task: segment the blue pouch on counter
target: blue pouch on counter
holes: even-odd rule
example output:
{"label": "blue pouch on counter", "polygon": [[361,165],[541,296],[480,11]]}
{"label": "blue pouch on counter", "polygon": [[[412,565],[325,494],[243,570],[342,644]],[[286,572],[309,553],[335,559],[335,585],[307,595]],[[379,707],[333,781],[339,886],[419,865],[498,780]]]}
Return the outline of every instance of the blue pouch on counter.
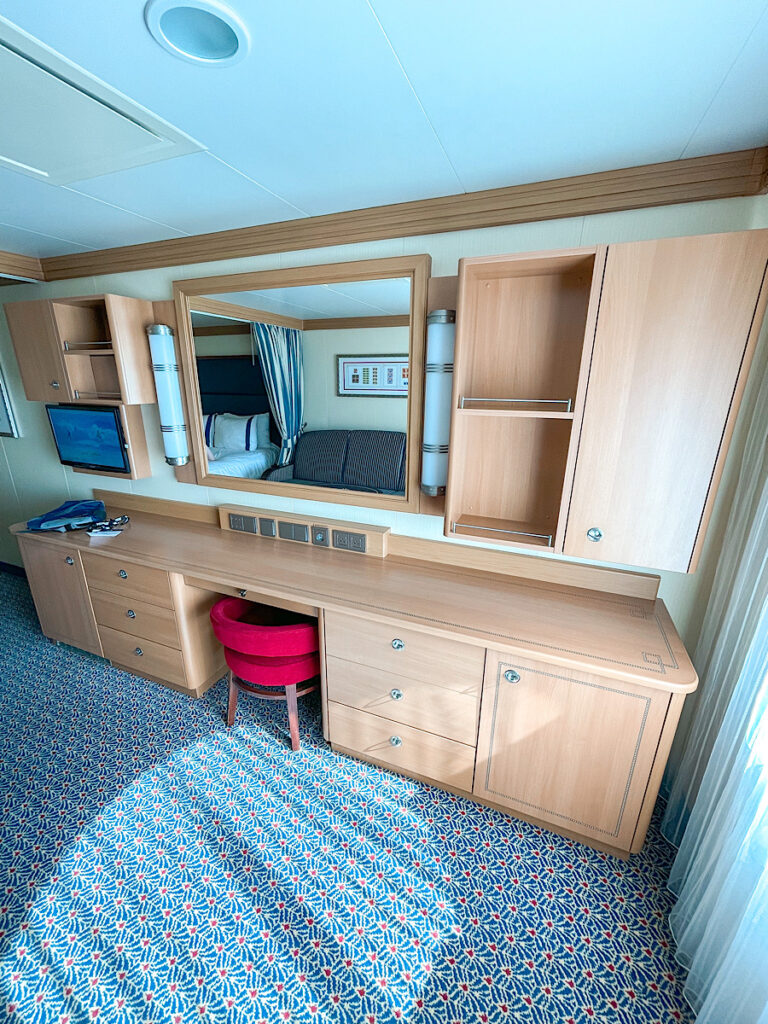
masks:
{"label": "blue pouch on counter", "polygon": [[95,500],[71,500],[64,503],[57,508],[27,521],[27,530],[32,531],[43,531],[50,530],[63,532],[103,521],[106,517],[106,510],[103,502]]}

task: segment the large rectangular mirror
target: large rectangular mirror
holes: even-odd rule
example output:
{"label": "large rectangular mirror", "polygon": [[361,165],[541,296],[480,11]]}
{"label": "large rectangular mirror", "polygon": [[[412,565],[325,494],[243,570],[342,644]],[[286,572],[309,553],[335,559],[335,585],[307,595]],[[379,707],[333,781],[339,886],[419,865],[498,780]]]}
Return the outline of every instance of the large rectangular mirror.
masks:
{"label": "large rectangular mirror", "polygon": [[175,282],[182,370],[188,409],[188,425],[197,481],[207,486],[272,493],[340,503],[418,511],[424,340],[430,257],[416,256],[270,271]]}

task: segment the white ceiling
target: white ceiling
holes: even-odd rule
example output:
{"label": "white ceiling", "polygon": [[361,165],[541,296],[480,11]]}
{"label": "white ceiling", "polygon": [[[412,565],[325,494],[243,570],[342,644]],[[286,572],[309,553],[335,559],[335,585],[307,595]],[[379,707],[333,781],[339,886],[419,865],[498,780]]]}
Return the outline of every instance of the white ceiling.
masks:
{"label": "white ceiling", "polygon": [[[379,317],[383,315],[408,315],[410,311],[410,279],[379,279],[323,285],[294,286],[224,294],[214,294],[208,297],[217,300],[299,319],[323,319],[345,317]],[[191,302],[194,308],[194,298]]]}
{"label": "white ceiling", "polygon": [[144,0],[2,1],[4,18],[202,144],[206,151],[56,186],[0,168],[0,248],[43,257],[152,240],[763,145],[768,142],[768,0],[652,0],[632,5],[609,0],[524,5],[520,0],[355,0],[268,2],[264,0],[227,0],[248,26],[254,45],[246,61],[228,68],[202,68],[175,58],[156,45],[143,24]]}

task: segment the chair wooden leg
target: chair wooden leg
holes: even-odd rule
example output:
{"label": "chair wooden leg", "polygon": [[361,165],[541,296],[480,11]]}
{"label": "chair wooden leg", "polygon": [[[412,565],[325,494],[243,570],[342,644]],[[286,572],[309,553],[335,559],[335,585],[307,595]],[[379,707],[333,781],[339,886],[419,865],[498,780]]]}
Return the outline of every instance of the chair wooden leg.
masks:
{"label": "chair wooden leg", "polygon": [[230,729],[234,724],[239,692],[235,679],[234,673],[230,670],[228,674],[229,678],[229,693],[227,717],[227,725]]}
{"label": "chair wooden leg", "polygon": [[291,685],[285,687],[292,750],[297,752],[300,748],[300,741],[298,715],[297,689],[296,685]]}

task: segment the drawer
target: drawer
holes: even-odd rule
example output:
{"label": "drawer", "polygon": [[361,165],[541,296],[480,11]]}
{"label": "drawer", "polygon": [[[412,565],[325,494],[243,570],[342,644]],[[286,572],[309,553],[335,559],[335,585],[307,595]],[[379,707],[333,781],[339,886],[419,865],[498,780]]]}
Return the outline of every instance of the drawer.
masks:
{"label": "drawer", "polygon": [[182,655],[180,651],[149,640],[142,639],[102,625],[99,630],[104,656],[120,665],[144,674],[182,686],[186,686],[186,678]]}
{"label": "drawer", "polygon": [[217,584],[212,584],[208,581],[191,576],[185,576],[184,581],[187,586],[224,596],[237,596],[252,602],[264,604],[316,618],[318,617],[318,607],[286,599],[275,597],[268,593],[261,592],[257,589],[244,589],[232,586]]}
{"label": "drawer", "polygon": [[329,700],[400,723],[473,746],[476,742],[479,701],[476,686],[468,683],[467,692],[461,692],[329,656],[326,661],[326,686]]}
{"label": "drawer", "polygon": [[125,596],[92,589],[90,593],[97,624],[171,647],[180,648],[180,643],[175,615],[172,609],[149,604],[140,600],[133,600]]}
{"label": "drawer", "polygon": [[365,758],[391,766],[406,773],[412,773],[462,791],[471,792],[474,770],[475,748],[470,746],[379,717],[335,702],[329,702],[330,741]]}
{"label": "drawer", "polygon": [[98,555],[91,552],[83,552],[82,558],[89,587],[129,597],[133,600],[140,599],[169,608],[173,607],[169,576],[166,571],[139,565],[131,562]]}
{"label": "drawer", "polygon": [[398,626],[330,611],[325,614],[325,650],[328,655],[465,693],[472,687],[479,693],[484,668],[485,652],[483,648]]}

